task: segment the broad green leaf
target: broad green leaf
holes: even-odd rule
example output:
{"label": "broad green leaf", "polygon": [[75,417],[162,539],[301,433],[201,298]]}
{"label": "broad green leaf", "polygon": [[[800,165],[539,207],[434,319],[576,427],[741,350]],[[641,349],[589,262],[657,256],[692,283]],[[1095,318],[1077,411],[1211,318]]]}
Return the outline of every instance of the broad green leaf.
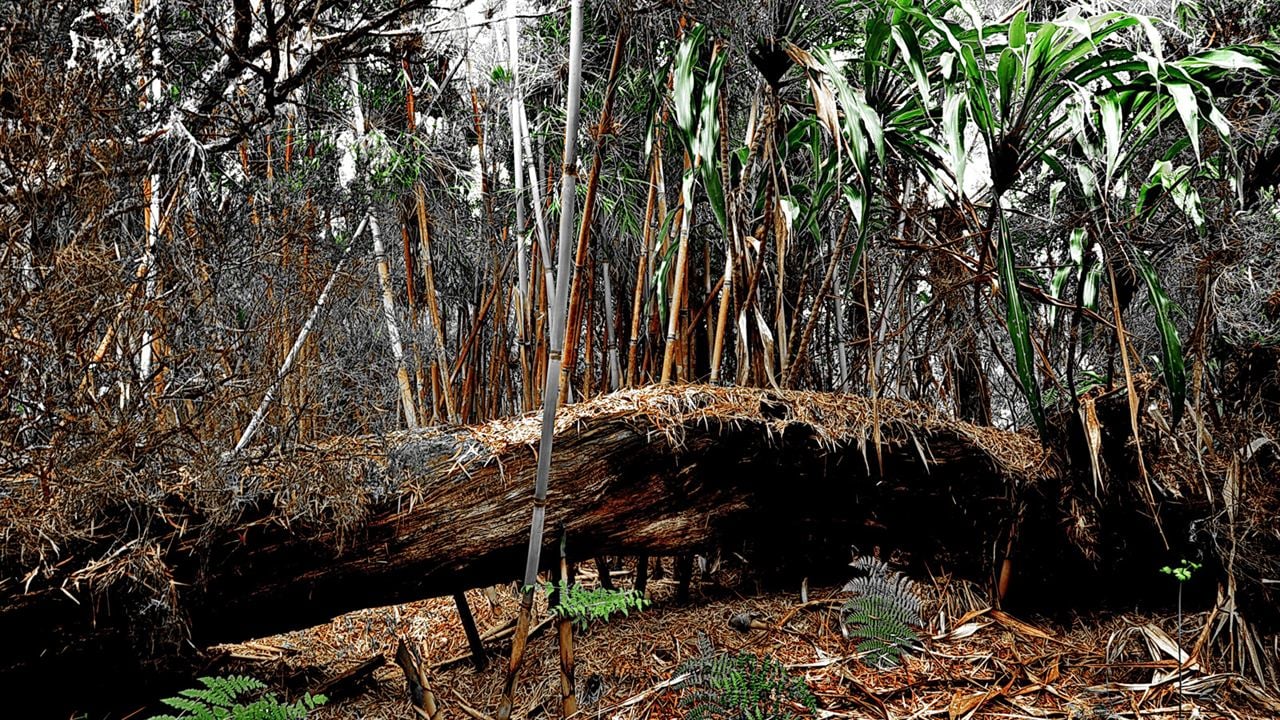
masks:
{"label": "broad green leaf", "polygon": [[997,68],[998,98],[999,112],[1002,123],[1007,124],[1013,116],[1015,99],[1015,89],[1018,84],[1020,69],[1020,62],[1016,53],[1011,49],[1006,48],[1002,53]]}
{"label": "broad green leaf", "polygon": [[1106,163],[1105,186],[1110,189],[1116,166],[1121,151],[1122,129],[1122,111],[1118,95],[1113,91],[1097,97],[1101,119],[1106,155]]}
{"label": "broad green leaf", "polygon": [[1185,166],[1174,167],[1170,161],[1162,160],[1154,164],[1147,179],[1139,190],[1135,204],[1135,214],[1141,216],[1154,208],[1154,200],[1163,194],[1167,194],[1174,203],[1193,223],[1199,229],[1203,229],[1205,220],[1201,206],[1199,194],[1191,184],[1192,168]]}
{"label": "broad green leaf", "polygon": [[1149,301],[1156,315],[1156,319],[1161,338],[1161,368],[1170,396],[1174,426],[1178,423],[1184,410],[1186,387],[1185,368],[1181,343],[1176,325],[1171,316],[1174,307],[1161,285],[1159,278],[1145,257],[1139,251],[1135,253],[1134,262],[1147,287]]}
{"label": "broad green leaf", "polygon": [[1083,266],[1087,237],[1087,232],[1085,228],[1076,228],[1072,230],[1069,241],[1069,257],[1078,268]]}
{"label": "broad green leaf", "polygon": [[915,81],[921,101],[926,107],[932,107],[931,87],[924,68],[922,52],[915,31],[910,25],[903,23],[893,25],[891,34],[901,53],[905,62]]}
{"label": "broad green leaf", "polygon": [[1054,39],[1059,28],[1054,23],[1044,23],[1038,30],[1028,53],[1023,74],[1024,86],[1029,95],[1033,92],[1037,82],[1042,77]]}
{"label": "broad green leaf", "polygon": [[698,53],[705,39],[706,31],[705,25],[698,24],[688,32],[677,51],[676,60],[673,70],[673,80],[672,99],[678,128],[682,131],[687,146],[692,146],[694,140],[695,124],[694,105],[695,81],[694,74]]}
{"label": "broad green leaf", "polygon": [[1066,181],[1058,180],[1051,183],[1049,190],[1049,202],[1048,215],[1051,221],[1055,215],[1055,212],[1057,200],[1061,192],[1066,186]]}
{"label": "broad green leaf", "polygon": [[1085,275],[1082,293],[1082,303],[1084,307],[1096,312],[1099,308],[1098,299],[1102,277],[1101,262],[1098,251],[1095,245],[1094,254],[1094,259]]}
{"label": "broad green leaf", "polygon": [[719,147],[720,143],[720,122],[718,113],[720,98],[719,86],[722,79],[727,53],[720,53],[713,60],[701,93],[697,134],[697,141],[694,146],[694,164],[701,172],[713,213],[722,231],[728,230],[727,217],[721,176]]}
{"label": "broad green leaf", "polygon": [[1178,65],[1188,68],[1215,68],[1233,71],[1249,70],[1272,75],[1276,69],[1267,65],[1255,57],[1243,53],[1235,49],[1225,48],[1202,52],[1177,61]]}
{"label": "broad green leaf", "polygon": [[1021,294],[1016,272],[1012,242],[1004,213],[1001,211],[998,234],[997,255],[998,276],[1006,303],[1006,323],[1014,349],[1016,368],[1021,389],[1028,402],[1037,427],[1043,436],[1047,429],[1040,390],[1035,374],[1035,360],[1030,323]]}
{"label": "broad green leaf", "polygon": [[1132,15],[1133,19],[1142,27],[1152,51],[1152,55],[1156,58],[1157,61],[1163,62],[1164,56],[1163,37],[1148,17],[1140,15]]}
{"label": "broad green leaf", "polygon": [[[1056,300],[1061,300],[1062,292],[1071,276],[1073,268],[1066,266],[1062,266],[1057,269],[1051,281],[1049,295]],[[1047,323],[1049,327],[1053,327],[1056,323],[1058,307],[1052,304],[1048,306],[1047,315]]]}
{"label": "broad green leaf", "polygon": [[1019,11],[1014,17],[1009,29],[1009,47],[1014,50],[1019,50],[1026,44],[1026,11]]}
{"label": "broad green leaf", "polygon": [[984,28],[984,24],[982,19],[982,15],[970,0],[959,0],[959,4],[964,12],[968,15],[973,28],[980,37]]}
{"label": "broad green leaf", "polygon": [[1077,174],[1083,194],[1091,203],[1097,205],[1099,198],[1096,177],[1092,170],[1086,164],[1080,164],[1076,166]]}

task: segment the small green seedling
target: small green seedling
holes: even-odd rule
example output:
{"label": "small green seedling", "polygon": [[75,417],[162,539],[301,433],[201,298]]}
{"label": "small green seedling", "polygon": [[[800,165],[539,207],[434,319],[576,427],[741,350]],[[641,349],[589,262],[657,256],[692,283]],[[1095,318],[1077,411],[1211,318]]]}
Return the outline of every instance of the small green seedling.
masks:
{"label": "small green seedling", "polygon": [[1202,564],[1182,559],[1180,564],[1176,567],[1165,566],[1161,568],[1160,572],[1171,575],[1181,583],[1189,581],[1193,573],[1202,568]]}
{"label": "small green seedling", "polygon": [[[1160,571],[1165,574],[1173,576],[1179,583],[1178,590],[1178,623],[1177,630],[1179,647],[1183,646],[1182,632],[1183,628],[1182,586],[1192,577],[1193,573],[1201,568],[1203,565],[1183,558],[1178,566],[1174,567],[1166,566],[1162,567]],[[1178,693],[1179,697],[1178,716],[1180,720],[1182,719],[1183,677],[1180,671],[1178,678]]]}

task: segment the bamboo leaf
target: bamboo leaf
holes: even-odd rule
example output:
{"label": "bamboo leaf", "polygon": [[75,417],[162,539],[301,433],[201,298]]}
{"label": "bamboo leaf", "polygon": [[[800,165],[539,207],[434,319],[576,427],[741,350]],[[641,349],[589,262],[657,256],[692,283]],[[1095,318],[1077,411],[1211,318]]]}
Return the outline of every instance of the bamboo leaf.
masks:
{"label": "bamboo leaf", "polygon": [[952,172],[955,176],[957,197],[964,197],[964,178],[966,166],[967,152],[964,141],[965,129],[965,96],[956,94],[947,98],[943,110],[944,129]]}
{"label": "bamboo leaf", "polygon": [[1028,401],[1035,423],[1043,436],[1047,428],[1040,390],[1035,375],[1035,364],[1030,323],[1020,291],[1016,271],[1012,243],[1005,216],[1001,211],[998,234],[997,261],[1000,283],[1006,303],[1006,324],[1014,349],[1016,370],[1023,395]]}
{"label": "bamboo leaf", "polygon": [[1122,131],[1122,111],[1118,95],[1113,91],[1098,97],[1098,102],[1105,146],[1106,162],[1105,187],[1110,188],[1121,149]]}
{"label": "bamboo leaf", "polygon": [[1178,114],[1185,128],[1196,158],[1200,160],[1199,127],[1199,112],[1194,92],[1188,83],[1171,81],[1166,83],[1166,87],[1175,105]]}
{"label": "bamboo leaf", "polygon": [[906,64],[914,79],[922,104],[927,107],[933,106],[931,90],[923,64],[923,57],[917,36],[914,30],[909,24],[899,23],[893,26],[891,34],[901,53]]}
{"label": "bamboo leaf", "polygon": [[1171,316],[1174,306],[1163,289],[1158,276],[1148,261],[1140,252],[1135,252],[1134,263],[1146,286],[1148,293],[1148,299],[1156,315],[1156,321],[1161,339],[1161,368],[1170,396],[1174,426],[1178,423],[1184,411],[1186,387],[1185,368],[1180,338],[1176,326]]}

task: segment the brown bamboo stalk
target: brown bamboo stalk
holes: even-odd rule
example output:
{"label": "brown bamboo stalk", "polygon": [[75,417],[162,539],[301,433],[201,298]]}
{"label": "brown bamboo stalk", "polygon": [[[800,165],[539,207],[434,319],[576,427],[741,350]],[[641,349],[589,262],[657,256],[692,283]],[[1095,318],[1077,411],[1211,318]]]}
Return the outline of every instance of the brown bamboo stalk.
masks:
{"label": "brown bamboo stalk", "polygon": [[869,291],[870,280],[868,272],[868,253],[863,252],[861,259],[863,267],[862,293],[864,306],[866,310],[867,338],[867,374],[870,392],[873,424],[873,439],[879,472],[883,474],[884,467],[883,462],[881,436],[878,413],[880,401],[878,394],[876,363],[873,359],[876,344],[874,338],[871,317],[872,316]]}
{"label": "brown bamboo stalk", "polygon": [[790,387],[794,369],[801,365],[806,354],[810,338],[815,327],[833,280],[843,252],[843,241],[849,225],[849,217],[847,213],[834,244],[834,247],[823,279],[813,304],[813,310],[809,315],[800,336],[792,364],[783,377],[783,388]]}
{"label": "brown bamboo stalk", "polygon": [[612,121],[611,109],[615,93],[628,26],[624,23],[620,27],[616,37],[603,104],[595,134],[595,145],[591,169],[589,173],[581,223],[579,228],[573,266],[572,281],[570,289],[564,362],[561,369],[560,402],[566,402],[569,387],[568,376],[577,364],[577,340],[581,324],[581,288],[583,271],[588,249],[599,177],[602,165],[605,143],[610,133]]}
{"label": "brown bamboo stalk", "polygon": [[720,369],[723,357],[724,338],[726,330],[729,307],[729,301],[732,294],[734,269],[733,256],[733,242],[726,243],[725,266],[721,284],[720,297],[711,356],[711,366],[710,383],[715,384],[719,383]]}
{"label": "brown bamboo stalk", "polygon": [[636,384],[637,352],[640,340],[640,330],[642,326],[643,300],[648,290],[647,268],[654,231],[652,223],[655,211],[656,181],[656,167],[661,158],[656,156],[651,163],[641,246],[637,263],[631,320],[628,343],[628,359],[626,375],[626,385],[633,388]]}
{"label": "brown bamboo stalk", "polygon": [[585,308],[586,325],[585,330],[586,337],[584,351],[584,364],[585,368],[583,382],[582,401],[588,400],[592,397],[594,389],[594,334],[592,326],[594,315],[595,295],[595,259],[590,257],[588,265],[587,298]]}
{"label": "brown bamboo stalk", "polygon": [[451,383],[461,368],[465,365],[472,347],[482,328],[482,324],[501,292],[504,286],[500,280],[507,272],[513,255],[509,254],[494,277],[499,278],[485,295],[480,309],[473,319],[470,330],[459,351],[458,356],[453,365],[449,377]]}
{"label": "brown bamboo stalk", "polygon": [[[577,712],[577,705],[574,675],[574,657],[572,633],[573,621],[567,614],[561,614],[557,622],[558,628],[562,717],[569,718]],[[560,544],[560,576],[566,590],[571,583],[566,553],[566,537],[562,534]]]}
{"label": "brown bamboo stalk", "polygon": [[684,291],[691,220],[692,188],[691,162],[688,153],[684,154],[685,178],[682,182],[681,204],[677,211],[677,221],[680,226],[676,265],[670,282],[673,289],[668,322],[661,380],[661,384],[668,384],[672,381],[679,335],[679,321],[684,299]]}
{"label": "brown bamboo stalk", "polygon": [[[738,242],[737,210],[729,174],[730,166],[728,148],[729,126],[727,116],[727,93],[720,93],[718,107],[718,120],[721,126],[719,147],[721,183],[724,189],[727,231],[725,254],[725,266],[720,285],[719,305],[714,330],[708,321],[708,329],[711,334],[710,353],[710,383],[715,384],[719,383],[720,368],[723,357],[724,338],[727,325],[729,305],[733,290],[734,258],[735,247]],[[706,277],[710,278],[710,265],[708,261]]]}
{"label": "brown bamboo stalk", "polygon": [[[430,243],[431,230],[426,210],[425,188],[420,181],[414,185],[420,247],[420,257],[425,283],[426,303],[434,331],[437,362],[442,369],[449,367],[444,335],[444,329],[438,305]],[[443,397],[447,419],[451,422],[458,422],[450,382],[442,371],[438,388]]]}
{"label": "brown bamboo stalk", "polygon": [[443,710],[431,688],[427,674],[427,665],[416,651],[410,648],[401,637],[398,642],[395,659],[402,669],[411,688],[410,696],[420,698],[419,704],[412,705],[417,717],[423,720],[443,720]]}

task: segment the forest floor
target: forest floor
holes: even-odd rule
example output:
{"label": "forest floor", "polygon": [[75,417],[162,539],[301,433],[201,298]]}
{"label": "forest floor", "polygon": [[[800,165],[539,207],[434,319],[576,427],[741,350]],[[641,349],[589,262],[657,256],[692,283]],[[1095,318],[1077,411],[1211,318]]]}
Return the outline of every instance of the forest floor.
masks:
{"label": "forest floor", "polygon": [[[839,587],[812,588],[805,603],[798,592],[760,592],[754,587],[694,583],[691,602],[676,603],[676,582],[668,577],[650,582],[651,608],[573,633],[581,717],[625,720],[682,718],[692,713],[691,692],[670,684],[684,662],[699,656],[699,636],[704,634],[718,651],[771,656],[805,681],[819,708],[816,715],[800,706],[779,705],[801,717],[913,720],[917,718],[975,719],[1156,720],[1183,718],[1248,720],[1280,717],[1280,700],[1243,677],[1191,662],[1177,681],[1177,652],[1202,642],[1207,613],[1187,614],[1180,645],[1176,616],[1127,613],[1081,617],[1055,622],[1040,618],[1019,618],[988,608],[967,585],[937,582],[927,588],[930,629],[922,649],[907,656],[901,666],[887,671],[866,666],[838,628],[842,595]],[[498,701],[510,643],[490,641],[491,663],[483,673],[472,668],[459,616],[450,597],[354,612],[317,627],[223,647],[230,654],[222,672],[248,672],[283,688],[314,689],[381,653],[387,660],[313,715],[319,720],[384,720],[414,718],[403,673],[393,660],[399,638],[417,646],[432,669],[428,678],[447,718],[490,718]],[[558,652],[554,625],[542,625],[530,642],[517,688],[515,718],[559,717]],[[481,634],[510,627],[519,604],[512,589],[467,594]],[[757,628],[741,633],[729,621],[745,613],[757,621]],[[595,575],[584,571],[577,580],[591,586]]]}

